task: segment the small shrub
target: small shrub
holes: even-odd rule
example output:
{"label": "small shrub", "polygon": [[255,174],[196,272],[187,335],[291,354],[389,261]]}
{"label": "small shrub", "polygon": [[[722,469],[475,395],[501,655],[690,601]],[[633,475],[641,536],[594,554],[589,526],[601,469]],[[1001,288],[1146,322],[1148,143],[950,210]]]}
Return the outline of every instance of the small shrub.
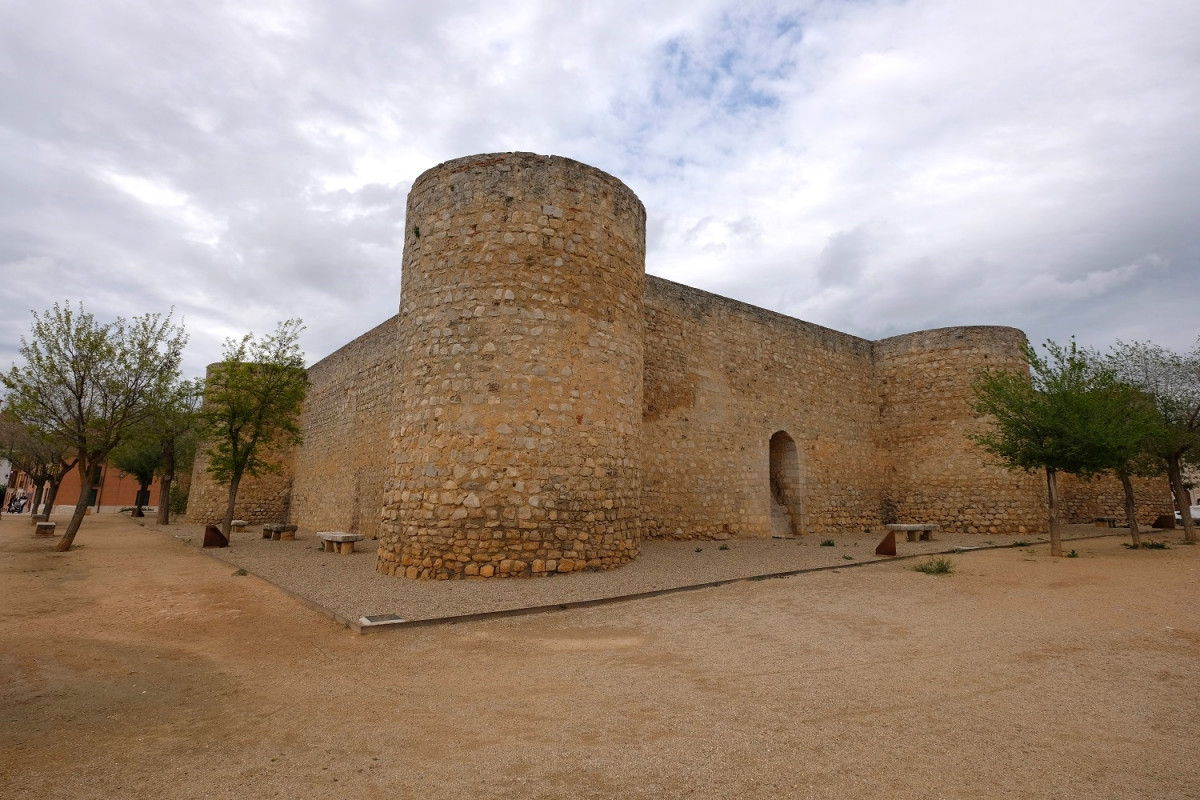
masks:
{"label": "small shrub", "polygon": [[826,547],[835,547],[835,542],[831,539],[826,539],[821,542],[819,546]]}
{"label": "small shrub", "polygon": [[854,560],[854,556],[847,554],[846,554],[841,557],[845,560]]}
{"label": "small shrub", "polygon": [[932,575],[947,575],[953,573],[953,563],[950,559],[942,557],[936,557],[916,565],[912,568],[916,571]]}
{"label": "small shrub", "polygon": [[169,497],[169,512],[173,515],[181,515],[186,513],[188,502],[189,492],[180,488],[178,484],[172,484]]}
{"label": "small shrub", "polygon": [[696,553],[699,553],[703,551],[703,548],[699,547],[696,547],[695,550]]}
{"label": "small shrub", "polygon": [[1067,558],[1078,558],[1079,554],[1076,550],[1072,549],[1066,555]]}
{"label": "small shrub", "polygon": [[719,546],[718,550],[726,551],[730,549],[729,545],[724,543]]}
{"label": "small shrub", "polygon": [[249,573],[243,568],[240,568],[231,574],[236,577],[245,576]]}

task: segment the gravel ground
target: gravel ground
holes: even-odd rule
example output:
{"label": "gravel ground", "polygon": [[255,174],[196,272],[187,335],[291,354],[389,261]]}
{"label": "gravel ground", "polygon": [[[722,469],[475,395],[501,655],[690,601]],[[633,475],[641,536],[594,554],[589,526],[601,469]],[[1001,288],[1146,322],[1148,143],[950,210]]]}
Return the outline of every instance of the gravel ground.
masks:
{"label": "gravel ground", "polygon": [[[207,554],[260,577],[334,615],[345,624],[356,625],[360,618],[391,615],[412,621],[586,602],[801,570],[840,567],[892,559],[873,554],[883,534],[846,533],[831,537],[835,546],[822,546],[823,538],[812,536],[793,539],[740,539],[692,542],[647,541],[635,563],[615,570],[586,572],[527,579],[470,579],[451,581],[415,581],[376,573],[373,541],[363,541],[351,555],[325,553],[313,533],[301,531],[293,541],[263,540],[258,527],[246,532],[233,534],[229,549],[204,549]],[[903,534],[898,535],[897,550],[900,557],[948,552],[955,549],[1013,545],[1017,541],[1044,542],[1044,537],[937,534],[932,541],[908,543]],[[174,525],[162,530],[194,547],[202,541],[202,525]],[[1104,534],[1093,526],[1071,526],[1066,537],[1088,537]]]}
{"label": "gravel ground", "polygon": [[[29,523],[4,516],[0,534],[0,797],[39,800],[422,798],[771,799],[1075,798],[1180,800],[1200,797],[1200,774],[1193,751],[1200,728],[1200,610],[1195,603],[1200,547],[1181,546],[1177,532],[1156,535],[1166,549],[1128,551],[1119,535],[1070,542],[1079,558],[1050,558],[1045,544],[955,554],[950,576],[918,575],[908,560],[719,587],[553,613],[398,629],[387,635],[357,636],[260,578],[238,576],[232,564],[116,515],[89,518],[69,554],[31,536]],[[446,584],[390,580],[388,588],[457,595],[484,586],[521,595],[557,594],[596,578],[635,582],[665,568],[713,577],[759,545],[767,567],[782,567],[783,554],[839,561],[875,543],[734,542],[723,552],[717,544],[653,546],[637,565],[605,575]],[[293,573],[316,573],[324,585],[341,582],[331,569],[347,569],[371,588],[371,555],[322,557],[304,540],[258,544],[293,553]],[[252,541],[237,540],[231,553],[253,553]]]}

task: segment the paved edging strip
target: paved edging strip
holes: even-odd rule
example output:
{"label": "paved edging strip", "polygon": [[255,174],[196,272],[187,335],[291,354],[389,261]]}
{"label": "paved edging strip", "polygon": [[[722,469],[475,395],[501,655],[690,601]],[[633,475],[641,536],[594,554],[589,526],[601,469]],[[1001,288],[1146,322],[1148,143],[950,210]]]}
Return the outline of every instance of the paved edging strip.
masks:
{"label": "paved edging strip", "polygon": [[[585,608],[652,598],[678,593],[713,588],[743,582],[783,578],[806,574],[909,560],[941,555],[1032,546],[1036,544],[1049,544],[1048,539],[1035,542],[1026,541],[1010,544],[973,546],[969,548],[957,547],[948,550],[898,556],[862,561],[751,575],[593,599],[446,616],[407,620],[393,614],[361,616],[357,621],[344,624],[361,634],[380,631],[459,623]],[[1117,534],[1102,534],[1064,538],[1063,542],[1106,538]],[[378,621],[370,621],[370,617],[377,617]],[[340,615],[333,615],[341,622]]]}
{"label": "paved edging strip", "polygon": [[[409,620],[394,614],[364,615],[355,620],[346,617],[257,573],[247,572],[341,625],[361,634],[401,629],[470,622],[586,608],[653,598],[678,593],[714,588],[741,582],[786,578],[806,574],[891,563],[940,555],[1015,548],[1049,544],[1049,539],[995,545],[959,546],[947,550],[878,558],[869,560],[728,578],[632,593],[564,602]],[[1100,539],[1124,534],[1110,532],[1096,535],[1064,537],[1061,542]],[[232,564],[201,548],[192,548],[227,566]],[[158,532],[170,535],[169,531],[153,527]],[[179,545],[191,547],[172,536]]]}

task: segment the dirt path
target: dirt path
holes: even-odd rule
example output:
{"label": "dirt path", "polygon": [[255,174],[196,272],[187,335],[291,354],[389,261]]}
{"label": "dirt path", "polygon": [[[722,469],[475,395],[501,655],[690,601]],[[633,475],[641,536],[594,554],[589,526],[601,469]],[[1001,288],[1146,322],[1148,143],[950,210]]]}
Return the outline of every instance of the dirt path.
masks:
{"label": "dirt path", "polygon": [[954,576],[932,578],[897,564],[748,583],[615,606],[367,636],[356,636],[256,578],[234,576],[229,566],[167,537],[114,518],[88,519],[75,552],[60,555],[30,536],[28,523],[6,516],[0,522],[1,660],[0,763],[4,796],[17,798],[396,797],[970,797],[1179,798],[1200,796],[1195,744],[1200,728],[1199,546],[1130,552],[1115,538],[1077,543],[1080,559],[1050,559],[1043,547],[958,554]]}

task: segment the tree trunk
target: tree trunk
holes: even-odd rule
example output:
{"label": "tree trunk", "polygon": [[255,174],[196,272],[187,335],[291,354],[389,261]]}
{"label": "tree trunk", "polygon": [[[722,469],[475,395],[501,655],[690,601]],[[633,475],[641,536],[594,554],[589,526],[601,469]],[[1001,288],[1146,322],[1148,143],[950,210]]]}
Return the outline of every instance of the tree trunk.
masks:
{"label": "tree trunk", "polygon": [[1047,467],[1046,472],[1048,491],[1048,504],[1051,552],[1051,556],[1062,556],[1061,532],[1059,528],[1058,518],[1056,478],[1056,471]]}
{"label": "tree trunk", "polygon": [[1117,473],[1124,489],[1125,509],[1133,546],[1140,547],[1140,532],[1136,516],[1136,509],[1134,492],[1130,478],[1127,472],[1120,469]]}
{"label": "tree trunk", "polygon": [[47,519],[52,514],[60,483],[62,478],[51,477],[49,480],[49,487],[44,499],[43,512],[47,515]]}
{"label": "tree trunk", "polygon": [[164,474],[160,479],[160,500],[156,516],[156,525],[168,525],[170,520],[170,496],[173,476],[169,474]]}
{"label": "tree trunk", "polygon": [[156,525],[168,525],[170,520],[170,500],[174,474],[174,448],[173,444],[169,447],[164,446],[162,452],[162,474],[160,480],[160,499],[156,519]]}
{"label": "tree trunk", "polygon": [[91,485],[89,471],[81,458],[77,467],[80,477],[80,494],[72,517],[62,538],[56,547],[57,551],[62,552],[69,551],[88,508],[88,496]]}
{"label": "tree trunk", "polygon": [[1183,485],[1180,458],[1179,454],[1174,454],[1167,459],[1169,479],[1176,506],[1182,520],[1184,532],[1184,541],[1196,543],[1196,535],[1194,523],[1190,515],[1190,511],[1187,501],[1187,495]]}
{"label": "tree trunk", "polygon": [[231,525],[233,518],[236,498],[240,481],[240,476],[236,476],[230,481],[228,496],[227,507],[223,523],[222,531],[228,541],[230,537]]}
{"label": "tree trunk", "polygon": [[148,496],[148,491],[151,481],[147,481],[145,482],[139,482],[139,489],[135,499],[135,510],[132,516],[136,518],[140,518],[144,516],[142,509],[142,496]]}
{"label": "tree trunk", "polygon": [[39,482],[36,487],[34,496],[31,503],[31,508],[30,512],[32,516],[38,514],[38,507],[42,499],[44,492],[44,482]]}

